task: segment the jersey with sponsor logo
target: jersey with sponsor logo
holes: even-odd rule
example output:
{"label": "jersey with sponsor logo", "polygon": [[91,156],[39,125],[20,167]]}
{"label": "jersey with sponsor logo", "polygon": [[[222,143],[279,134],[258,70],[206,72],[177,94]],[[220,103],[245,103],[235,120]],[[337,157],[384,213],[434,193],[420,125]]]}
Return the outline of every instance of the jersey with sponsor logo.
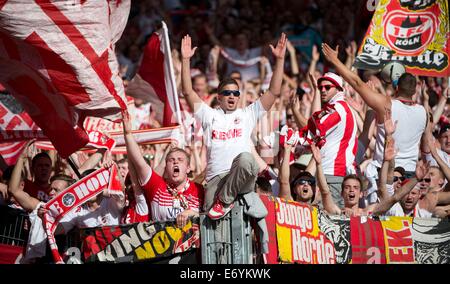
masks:
{"label": "jersey with sponsor logo", "polygon": [[[150,217],[152,221],[163,222],[176,219],[175,218],[185,209],[180,206],[174,206],[174,197],[168,190],[166,181],[152,170],[150,174],[142,188],[145,194],[145,198],[150,209]],[[183,193],[188,203],[188,208],[196,212],[199,212],[200,208],[203,204],[203,186],[192,182],[191,181],[189,186]]]}
{"label": "jersey with sponsor logo", "polygon": [[200,119],[204,133],[204,137],[207,148],[207,169],[206,180],[208,181],[215,176],[229,171],[234,158],[241,153],[246,152],[251,153],[251,142],[250,138],[253,130],[259,118],[266,112],[259,99],[257,101],[242,109],[238,109],[230,113],[226,113],[221,109],[212,109],[203,102],[199,109],[194,115]]}
{"label": "jersey with sponsor logo", "polygon": [[51,198],[48,193],[50,192],[50,185],[47,187],[42,187],[37,185],[33,182],[28,180],[25,180],[25,184],[24,191],[26,192],[32,197],[36,198],[41,201],[46,202],[50,200]]}
{"label": "jersey with sponsor logo", "polygon": [[[322,165],[324,173],[328,175],[339,176],[344,176],[348,174],[354,174],[355,170],[354,163],[357,150],[357,131],[356,120],[350,108],[345,100],[343,93],[338,93],[318,112],[315,113],[308,123],[308,129],[313,133],[319,133],[326,141],[320,150],[322,157]],[[320,121],[312,122],[314,116],[320,117]]]}

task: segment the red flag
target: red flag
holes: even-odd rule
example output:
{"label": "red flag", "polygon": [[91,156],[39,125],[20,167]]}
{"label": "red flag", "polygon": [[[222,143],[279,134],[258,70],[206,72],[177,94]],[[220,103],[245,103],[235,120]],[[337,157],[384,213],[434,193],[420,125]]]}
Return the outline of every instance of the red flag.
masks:
{"label": "red flag", "polygon": [[180,124],[179,105],[174,73],[173,68],[167,28],[163,21],[163,27],[152,34],[144,50],[143,56],[138,73],[127,88],[127,94],[134,97],[141,98],[155,106],[154,109],[157,113],[157,117],[162,123],[164,127]]}
{"label": "red flag", "polygon": [[0,154],[8,165],[14,165],[26,145],[26,141],[17,142],[26,138],[39,137],[43,137],[42,131],[38,127],[32,120],[28,114],[21,109],[20,105],[16,102],[12,96],[5,94],[1,94],[0,101],[0,141],[10,141],[5,143],[0,143]]}
{"label": "red flag", "polygon": [[12,93],[55,146],[61,156],[66,157],[88,143],[89,139],[87,134],[81,127],[84,117],[89,115],[102,117],[114,120],[120,119],[120,111],[126,108],[123,84],[118,74],[118,65],[114,51],[114,44],[120,36],[125,25],[130,6],[130,0],[119,0],[101,1],[87,0],[83,1],[17,0],[17,1],[0,1],[0,22],[5,23],[0,32],[0,82]]}

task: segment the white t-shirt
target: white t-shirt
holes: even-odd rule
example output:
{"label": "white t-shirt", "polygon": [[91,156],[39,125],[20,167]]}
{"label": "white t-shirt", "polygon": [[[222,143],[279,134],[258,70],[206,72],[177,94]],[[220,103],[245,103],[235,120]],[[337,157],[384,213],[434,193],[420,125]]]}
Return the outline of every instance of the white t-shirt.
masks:
{"label": "white t-shirt", "polygon": [[396,203],[387,211],[385,215],[388,216],[399,216],[401,217],[406,216],[415,217],[426,218],[430,218],[432,217],[432,213],[427,210],[420,208],[418,202],[416,205],[414,209],[411,213],[407,215],[404,211],[400,203]]}
{"label": "white t-shirt", "polygon": [[122,208],[118,206],[116,199],[112,197],[104,197],[100,204],[100,207],[94,211],[90,211],[86,206],[82,206],[78,207],[75,211],[68,214],[63,218],[60,222],[64,228],[65,232],[69,232],[73,227],[82,228],[91,228],[95,227],[104,226],[119,225],[122,212]]}
{"label": "white t-shirt", "polygon": [[[419,147],[421,138],[426,126],[426,112],[423,106],[417,104],[413,105],[408,105],[394,99],[392,102],[392,120],[397,122],[396,130],[393,135],[396,147],[399,151],[396,156],[395,161],[395,167],[402,167],[407,171],[414,172],[419,155]],[[374,157],[374,165],[380,168],[383,160],[385,138],[384,131],[384,125],[379,124],[376,139],[376,143]]]}
{"label": "white t-shirt", "polygon": [[250,139],[253,129],[257,123],[258,119],[266,112],[260,101],[260,99],[243,109],[238,109],[234,112],[226,113],[221,109],[213,109],[204,103],[201,106],[195,114],[195,117],[199,118],[204,132],[204,141],[207,147],[207,167],[206,182],[215,176],[229,171],[234,158],[241,153],[246,152],[251,153],[251,143]]}
{"label": "white t-shirt", "polygon": [[[242,67],[235,65],[227,60],[227,70],[226,75],[228,76],[234,71],[238,71],[241,73],[242,81],[246,81],[254,79],[259,78],[260,74],[260,65],[258,61],[258,63],[248,67]],[[247,49],[244,54],[240,54],[237,50],[229,48],[223,48],[229,55],[229,56],[235,60],[241,60],[245,61],[261,56],[261,47],[255,47],[257,48]]]}
{"label": "white t-shirt", "polygon": [[[450,167],[450,155],[445,152],[441,150],[437,149],[437,152],[438,154],[445,163]],[[430,162],[430,166],[434,166],[438,167],[438,165],[436,161],[432,156],[431,154],[426,154],[425,156],[425,160]]]}

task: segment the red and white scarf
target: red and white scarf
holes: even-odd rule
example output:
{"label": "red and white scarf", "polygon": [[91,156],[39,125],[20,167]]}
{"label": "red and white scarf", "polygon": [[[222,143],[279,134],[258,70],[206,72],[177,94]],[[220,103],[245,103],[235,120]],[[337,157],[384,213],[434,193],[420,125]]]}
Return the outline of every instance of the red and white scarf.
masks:
{"label": "red and white scarf", "polygon": [[221,49],[221,54],[226,60],[239,67],[249,67],[254,65],[260,62],[262,58],[261,56],[257,56],[257,57],[246,60],[238,60],[233,58],[223,49]]}
{"label": "red and white scarf", "polygon": [[185,210],[189,209],[189,205],[188,201],[184,195],[184,192],[189,188],[190,184],[189,178],[188,180],[187,178],[184,186],[182,190],[177,191],[176,187],[174,188],[170,187],[169,183],[168,185],[167,183],[167,189],[169,193],[171,193],[174,199],[173,202],[173,207],[178,207],[180,206]]}
{"label": "red and white scarf", "polygon": [[44,215],[44,226],[55,263],[60,264],[65,263],[59,253],[54,236],[54,233],[58,225],[62,218],[83,204],[87,201],[101,193],[106,189],[113,192],[117,192],[119,189],[110,189],[111,185],[117,185],[117,168],[114,172],[115,165],[108,169],[102,168],[83,178],[61,192],[51,200],[46,203],[44,207],[47,211]]}

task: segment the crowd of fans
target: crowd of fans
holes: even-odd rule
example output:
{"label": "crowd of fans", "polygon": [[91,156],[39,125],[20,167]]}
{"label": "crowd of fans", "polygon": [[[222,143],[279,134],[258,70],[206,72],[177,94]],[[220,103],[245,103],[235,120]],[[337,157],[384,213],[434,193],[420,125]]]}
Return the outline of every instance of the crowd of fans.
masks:
{"label": "crowd of fans", "polygon": [[[124,114],[123,130],[128,154],[110,156],[102,150],[88,156],[82,153],[73,155],[83,176],[102,166],[110,166],[114,159],[124,182],[125,200],[118,200],[110,196],[100,196],[66,218],[60,233],[76,226],[81,228],[137,222],[175,220],[182,227],[189,218],[204,212],[212,219],[220,219],[231,209],[237,196],[253,191],[317,206],[330,214],[435,217],[446,218],[450,213],[449,167],[450,163],[449,83],[447,78],[420,77],[405,73],[393,84],[382,81],[377,74],[354,70],[352,66],[362,33],[360,26],[366,21],[359,12],[361,1],[344,0],[336,1],[214,1],[150,0],[133,2],[128,25],[116,48],[122,77],[127,85],[135,75],[146,40],[162,19],[168,24],[171,38],[172,55],[182,112],[184,141],[168,145],[139,146],[134,140],[130,129],[158,126],[151,103],[136,98],[130,115]],[[25,210],[35,217],[43,214],[41,205],[77,179],[68,164],[53,152],[36,154],[32,145],[25,149],[17,164],[4,171],[0,186],[2,203]],[[338,10],[349,17],[335,16]]]}

